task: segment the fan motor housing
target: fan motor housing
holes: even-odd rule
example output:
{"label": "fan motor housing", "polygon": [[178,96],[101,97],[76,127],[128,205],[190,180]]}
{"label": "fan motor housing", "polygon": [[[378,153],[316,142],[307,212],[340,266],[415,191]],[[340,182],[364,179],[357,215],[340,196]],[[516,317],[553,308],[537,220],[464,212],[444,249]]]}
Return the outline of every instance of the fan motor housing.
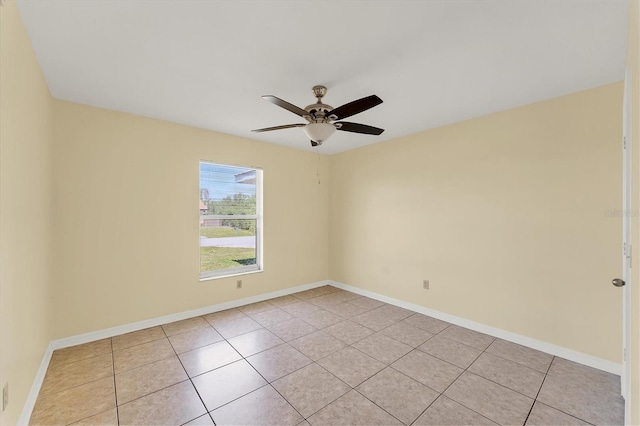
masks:
{"label": "fan motor housing", "polygon": [[382,99],[373,95],[350,102],[335,109],[331,106],[323,103],[322,99],[327,93],[326,87],[317,85],[311,89],[317,99],[316,103],[309,105],[303,109],[272,95],[264,95],[263,98],[268,101],[303,118],[307,123],[298,123],[253,130],[253,132],[264,132],[298,127],[302,129],[312,142],[312,146],[318,146],[336,130],[340,130],[355,133],[374,135],[380,135],[384,130],[372,126],[356,123],[336,121],[362,112],[382,103]]}
{"label": "fan motor housing", "polygon": [[305,107],[305,111],[309,112],[310,116],[308,120],[311,122],[319,122],[325,121],[328,117],[330,111],[333,110],[333,107],[329,105],[320,103],[309,105]]}

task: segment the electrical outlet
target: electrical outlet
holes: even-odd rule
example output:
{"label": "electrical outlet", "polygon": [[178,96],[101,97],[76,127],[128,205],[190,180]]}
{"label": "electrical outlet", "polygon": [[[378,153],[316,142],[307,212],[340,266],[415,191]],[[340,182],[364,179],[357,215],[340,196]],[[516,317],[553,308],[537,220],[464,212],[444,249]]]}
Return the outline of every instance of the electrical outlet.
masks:
{"label": "electrical outlet", "polygon": [[6,411],[5,410],[8,405],[9,399],[9,390],[8,383],[9,382],[5,383],[2,389],[2,411]]}
{"label": "electrical outlet", "polygon": [[429,290],[429,280],[423,280],[423,287],[425,290]]}
{"label": "electrical outlet", "polygon": [[236,284],[236,288],[239,289],[243,288],[242,287],[242,280],[237,280]]}

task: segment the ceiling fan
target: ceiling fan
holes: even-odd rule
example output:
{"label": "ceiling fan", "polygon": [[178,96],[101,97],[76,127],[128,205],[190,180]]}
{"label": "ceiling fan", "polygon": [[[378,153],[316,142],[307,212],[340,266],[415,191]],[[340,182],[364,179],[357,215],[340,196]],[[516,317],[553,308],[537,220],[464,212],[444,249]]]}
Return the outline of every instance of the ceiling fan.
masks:
{"label": "ceiling fan", "polygon": [[264,95],[262,98],[291,112],[305,119],[307,123],[301,123],[284,125],[253,130],[253,132],[263,132],[297,127],[301,127],[310,140],[312,146],[319,146],[337,130],[365,134],[380,135],[384,129],[357,123],[338,121],[377,106],[383,102],[378,96],[373,95],[350,102],[334,109],[332,106],[322,103],[322,98],[326,95],[327,89],[323,86],[314,86],[312,90],[318,101],[303,109],[272,95]]}

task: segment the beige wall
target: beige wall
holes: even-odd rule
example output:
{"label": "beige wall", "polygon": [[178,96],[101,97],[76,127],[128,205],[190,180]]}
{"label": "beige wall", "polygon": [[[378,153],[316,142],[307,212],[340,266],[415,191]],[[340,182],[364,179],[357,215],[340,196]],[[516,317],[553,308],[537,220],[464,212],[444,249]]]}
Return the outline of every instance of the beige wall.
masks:
{"label": "beige wall", "polygon": [[0,415],[0,423],[4,425],[16,424],[50,338],[52,275],[52,164],[52,101],[14,2],[8,1],[0,10],[0,317],[0,385],[8,382],[10,386],[10,398],[7,410]]}
{"label": "beige wall", "polygon": [[[339,154],[331,157],[330,278],[338,281],[615,362],[621,362],[621,293],[608,284],[620,271],[621,219],[604,216],[607,209],[621,209],[621,151],[620,147],[622,86],[621,82]],[[430,279],[431,290],[422,290],[422,279]]]}
{"label": "beige wall", "polygon": [[[605,210],[620,208],[620,111],[622,84],[610,85],[328,157],[122,113],[52,100],[12,0],[0,9],[0,352],[0,384],[11,382],[11,405],[0,417],[2,424],[16,423],[48,341],[320,280],[332,279],[620,363],[620,295],[607,283],[619,273],[620,218],[605,217]],[[202,159],[223,163],[260,167],[265,170],[265,272],[243,276],[244,289],[235,290],[235,278],[198,282],[198,211],[193,207],[198,193],[198,161]],[[638,339],[640,296],[634,286],[633,400],[639,400],[640,349]],[[633,0],[628,62],[635,66],[634,93],[638,94],[638,0]],[[640,147],[639,111],[637,95],[634,106],[634,145]],[[640,187],[640,149],[635,150],[634,188]],[[633,406],[634,423],[640,423],[639,404]],[[423,278],[432,281],[430,291],[420,289]],[[640,247],[636,221],[633,241]],[[315,168],[320,168],[322,184],[317,183]],[[633,282],[640,282],[636,267]]]}
{"label": "beige wall", "polygon": [[[326,279],[328,275],[328,158],[311,153],[127,114],[55,100],[55,248],[56,254],[55,337],[60,338],[201,307]],[[199,282],[198,211],[196,207],[199,194],[199,160],[264,168],[264,273],[243,276],[243,289],[235,290],[236,277]],[[320,166],[321,184],[317,181],[316,170]]]}
{"label": "beige wall", "polygon": [[[633,208],[636,212],[640,210],[640,164],[640,2],[636,0],[631,0],[628,42],[627,63],[632,69],[632,144],[633,148],[632,183],[632,198]],[[631,325],[631,333],[632,337],[631,346],[631,424],[640,425],[640,281],[640,267],[632,268],[631,291],[632,298],[631,303],[632,320]],[[633,215],[632,220],[632,244],[634,248],[635,258],[632,265],[640,265],[640,221],[637,215]]]}

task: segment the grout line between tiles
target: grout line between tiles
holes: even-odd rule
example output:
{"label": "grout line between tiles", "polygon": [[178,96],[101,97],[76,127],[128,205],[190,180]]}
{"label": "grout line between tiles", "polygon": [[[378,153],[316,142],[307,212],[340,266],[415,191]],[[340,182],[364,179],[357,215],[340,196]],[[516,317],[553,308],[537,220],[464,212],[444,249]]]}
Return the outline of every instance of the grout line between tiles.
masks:
{"label": "grout line between tiles", "polygon": [[[544,383],[548,374],[550,368],[553,361],[556,357],[554,356],[548,366],[547,371],[539,388],[535,398],[533,398],[520,392],[510,388],[504,385],[487,378],[479,374],[469,371],[469,373],[474,374],[482,378],[500,386],[533,400],[533,402],[530,408],[524,423],[525,424],[531,412]],[[455,383],[461,375],[465,373],[477,360],[481,356],[485,353],[496,356],[502,359],[513,362],[523,367],[530,369],[530,370],[540,372],[527,366],[526,366],[519,363],[491,353],[486,351],[497,338],[494,338],[491,344],[488,345],[469,365],[441,394],[445,396],[444,394],[449,387]],[[469,409],[486,418],[487,417],[466,406],[462,402],[454,400],[456,402],[468,409]],[[472,347],[461,342],[456,341],[456,342],[472,348]],[[445,328],[438,334],[442,333],[447,328]],[[488,420],[494,421],[492,418]],[[447,338],[445,335],[443,338]],[[452,338],[448,340],[453,340]],[[441,358],[435,357],[439,359]],[[571,414],[565,413],[569,415]],[[479,350],[475,348],[474,349]],[[562,410],[557,410],[560,411]],[[571,416],[574,417],[576,416]]]}
{"label": "grout line between tiles", "polygon": [[351,386],[329,371],[326,368],[314,361],[312,364],[308,364],[310,365],[314,364],[321,368],[333,377],[337,379],[339,381],[347,386],[350,390],[349,390],[331,401],[312,413],[307,417],[302,416],[306,420],[314,415],[326,407],[331,404],[345,395],[351,390],[355,390]]}
{"label": "grout line between tiles", "polygon": [[[187,377],[187,380],[190,382],[199,398],[205,410],[205,413],[209,415],[211,417],[209,413],[208,409],[202,398],[198,389],[193,382],[193,381],[186,369],[183,362],[182,361],[178,355],[172,345],[172,348],[176,357],[180,363]],[[177,382],[179,383],[183,383],[184,381],[182,382]],[[214,420],[214,424],[215,426],[215,422]],[[176,384],[171,385],[172,386]],[[196,417],[197,418],[201,416]],[[212,420],[213,422],[213,417]],[[191,419],[194,420],[196,419]]]}
{"label": "grout line between tiles", "polygon": [[[369,398],[357,389],[353,388],[352,390],[356,392],[366,399],[385,412],[395,419],[399,421],[401,424],[406,425],[406,423],[405,423],[393,414],[381,406],[379,405],[374,401]],[[377,372],[379,373],[373,374],[375,375],[369,378],[371,378],[378,374],[381,372]]]}
{"label": "grout line between tiles", "polygon": [[[288,405],[292,407],[300,416],[303,420],[307,420],[306,419],[290,401],[275,388],[272,383],[276,381],[280,379],[280,378],[273,381],[273,382],[269,382],[251,363],[247,361],[252,368],[267,382],[265,386],[270,386],[276,393],[282,397],[284,401],[286,401]],[[294,373],[299,370],[311,364],[308,364],[282,377],[285,377],[290,374]],[[261,387],[252,391],[253,392],[259,389],[262,389],[264,386]]]}
{"label": "grout line between tiles", "polygon": [[[525,424],[529,417],[531,413],[536,402],[538,402],[538,398],[543,387],[552,365],[554,360],[559,357],[553,356],[553,357],[548,367],[542,382],[534,400],[534,403],[530,409],[524,424]],[[540,402],[540,403],[548,406],[551,408],[561,412],[569,416],[577,419],[589,424],[593,424],[583,419],[581,419],[558,408]]]}
{"label": "grout line between tiles", "polygon": [[[110,340],[111,351],[112,363],[112,367],[114,374],[107,376],[94,380],[75,386],[58,391],[59,392],[77,387],[86,384],[91,383],[107,378],[111,376],[113,377],[114,389],[114,399],[115,403],[116,415],[117,424],[119,424],[119,415],[118,411],[116,386],[115,377],[115,368],[114,364],[113,355],[112,341]],[[99,414],[109,411],[109,409],[96,413],[79,420],[77,421],[81,421]],[[98,356],[103,356],[107,354],[103,354]],[[93,358],[91,357],[86,359]]]}
{"label": "grout line between tiles", "polygon": [[179,381],[155,390],[149,393],[142,395],[141,395],[122,404],[120,407],[149,396],[156,393],[167,389],[171,387],[185,382],[189,380],[189,378],[182,380]]}
{"label": "grout line between tiles", "polygon": [[[261,389],[266,386],[269,386],[281,396],[287,403],[290,406],[300,415],[303,420],[303,421],[307,419],[304,415],[297,410],[290,401],[275,388],[272,383],[298,371],[310,365],[314,364],[319,365],[315,361],[311,360],[312,362],[295,370],[295,371],[290,372],[283,376],[271,382],[264,377],[251,363],[246,357],[242,354],[220,333],[221,335],[230,346],[241,356],[243,360],[253,368],[256,372],[258,374],[265,380],[266,384],[260,387],[238,397],[233,400],[226,403],[215,409],[217,409],[228,404],[232,403],[232,402],[249,394],[256,391],[256,390]],[[291,347],[295,350],[299,352],[298,350],[287,342],[282,339],[266,327],[261,327],[264,329],[268,331],[283,341],[283,343],[256,353],[255,354],[251,354],[249,357],[256,355],[265,351],[285,344]],[[213,420],[213,416],[211,416],[211,412],[215,410],[211,410],[210,412],[209,410],[209,415],[210,415],[215,425],[215,420]],[[304,322],[307,322],[302,319],[292,314],[294,318],[298,318]],[[233,337],[237,337],[239,336],[235,336]],[[205,374],[207,373],[203,373],[201,374]],[[249,333],[244,333],[247,334]],[[217,367],[220,368],[222,367]],[[196,390],[197,392],[197,387]],[[206,409],[206,404],[205,407]]]}
{"label": "grout line between tiles", "polygon": [[538,397],[546,379],[549,371],[554,359],[556,359],[554,355],[548,367],[542,382],[534,399],[534,402],[530,408],[526,418],[523,424],[524,426],[528,420],[529,416],[530,416],[536,401],[537,401]]}
{"label": "grout line between tiles", "polygon": [[[174,353],[174,354],[178,360],[184,371],[188,381],[190,382],[202,404],[205,410],[205,414],[209,416],[214,424],[215,426],[215,422],[211,416],[203,399],[189,374],[186,369],[183,363],[168,337],[167,338]],[[185,382],[186,380],[168,386],[168,387],[176,385],[176,384]],[[187,423],[200,417],[199,416],[186,422]],[[159,391],[157,389],[154,393]],[[209,324],[212,328],[211,324]],[[147,394],[146,396],[151,394]],[[164,328],[163,331],[164,333]],[[166,336],[166,331],[165,334]]]}
{"label": "grout line between tiles", "polygon": [[[431,406],[438,399],[442,396],[449,398],[448,396],[444,395],[447,390],[470,368],[484,352],[483,350],[457,377],[453,380],[451,382],[429,406],[422,411],[416,419],[420,418]],[[495,423],[499,423],[485,416],[470,408],[460,402],[450,398],[453,401],[457,403],[479,415]],[[438,335],[442,333],[451,326],[451,324],[433,336],[429,340]],[[461,367],[444,360],[440,360],[460,368]],[[460,342],[457,342],[469,347],[472,348],[471,346],[464,344]],[[446,335],[441,337],[446,338]],[[427,353],[427,355],[434,356],[432,355]],[[487,348],[490,346],[488,344]],[[434,358],[441,359],[436,357]],[[477,350],[479,349],[473,348]]]}
{"label": "grout line between tiles", "polygon": [[[178,356],[178,358],[186,372],[200,399],[204,406],[207,413],[211,418],[215,425],[216,424],[211,413],[215,410],[227,405],[241,398],[266,386],[271,386],[271,388],[275,390],[289,405],[304,419],[304,416],[296,410],[291,403],[273,387],[271,383],[250,363],[246,357],[242,354],[225,338],[221,335],[226,343],[242,358],[224,365],[202,373],[193,377],[198,377],[202,375],[206,374],[210,372],[229,365],[239,361],[244,361],[260,375],[265,381],[265,385],[259,387],[251,391],[239,396],[236,398],[210,411],[208,409],[196,387],[192,380],[193,378],[189,376],[188,371],[187,373],[183,363]],[[283,341],[283,343],[264,350],[272,349],[272,348],[280,346],[287,343]],[[265,351],[262,351],[255,354],[249,355],[252,356]],[[305,367],[303,365],[300,369]],[[267,328],[262,327],[265,329]],[[257,330],[252,330],[255,331]],[[247,334],[249,333],[244,333]],[[234,336],[237,337],[239,336]],[[219,343],[221,342],[216,342]]]}
{"label": "grout line between tiles", "polygon": [[[386,366],[382,368],[382,369],[372,375],[361,382],[355,387],[353,387],[346,383],[334,374],[317,362],[320,360],[317,360],[312,362],[322,368],[330,374],[337,379],[342,382],[352,390],[356,392],[370,402],[391,416],[399,421],[403,424],[405,423],[403,422],[394,415],[367,397],[357,390],[356,387],[378,374],[386,368],[391,366],[390,364],[382,363]],[[350,347],[356,350],[364,355],[372,358],[373,359],[370,355],[363,352],[359,349],[353,346],[354,343],[357,343],[357,341],[351,344],[347,344],[344,342],[346,346],[343,347],[336,351],[334,351],[330,354],[328,354],[322,358],[321,359],[325,358],[340,350],[341,350],[347,347]],[[348,393],[350,391],[347,391],[339,397],[328,403],[304,419],[306,420],[328,406]],[[351,321],[364,327],[370,330],[374,333],[378,333],[382,330],[378,331],[374,330],[362,324],[356,323],[358,322]],[[366,312],[370,312],[376,309],[382,307],[380,306],[377,307],[372,309]],[[370,334],[369,336],[362,337],[364,338],[357,340],[359,341],[371,336]],[[318,330],[323,330],[327,328],[327,327],[325,327]],[[291,406],[291,404],[286,398],[285,399]],[[341,340],[334,336],[331,337],[333,337],[341,341]],[[394,324],[398,322],[403,321],[401,320],[399,321],[394,322]],[[329,327],[335,324],[332,324],[328,326]],[[345,317],[345,320],[352,320],[350,319],[346,319]],[[300,319],[304,321],[304,319],[300,318]],[[412,348],[413,351],[416,348]],[[375,361],[382,362],[378,360],[377,360]],[[282,377],[285,377],[289,374],[286,375]],[[406,318],[402,318],[404,319],[408,318],[407,316]],[[401,356],[399,359],[402,358]]]}
{"label": "grout line between tiles", "polygon": [[[327,355],[320,359],[323,359],[347,347],[349,347],[378,362],[379,362],[385,366],[380,370],[365,379],[353,387],[347,384],[334,374],[316,361],[314,362],[324,369],[329,373],[344,383],[367,400],[403,424],[406,424],[403,422],[393,414],[377,403],[369,398],[357,389],[358,386],[374,377],[379,374],[388,367],[406,376],[404,373],[400,372],[391,366],[392,363],[388,363],[388,364],[374,358],[353,345],[358,342],[351,343],[353,344],[348,344],[342,348]],[[346,393],[337,398],[314,413],[312,415],[316,414],[318,412],[334,402],[349,392]],[[359,324],[368,329],[374,332],[373,334],[366,336],[358,341],[362,340],[375,334],[381,332],[370,329],[363,325]],[[417,382],[430,389],[431,389],[435,392],[439,393],[439,392],[419,382]],[[398,360],[402,358],[408,354],[406,354],[398,358]],[[413,349],[407,353],[409,353],[416,348],[411,348]],[[414,381],[416,379],[410,378]],[[395,323],[402,321],[401,320]]]}
{"label": "grout line between tiles", "polygon": [[131,345],[124,348],[120,348],[113,351],[113,353],[118,352],[122,352],[142,345],[159,341],[159,340],[168,339],[166,336],[141,342],[135,342],[137,343]]}
{"label": "grout line between tiles", "polygon": [[[462,372],[441,392],[434,390],[439,395],[413,420],[412,424],[424,414],[436,401],[442,397],[449,397],[444,394],[452,385],[458,381],[460,377],[468,371],[470,374],[474,374],[499,386],[526,397],[534,400],[525,419],[524,423],[526,424],[535,404],[538,399],[547,377],[548,377],[551,366],[556,357],[553,357],[551,362],[548,366],[541,384],[536,394],[535,399],[531,397],[502,384],[494,381],[485,377],[481,374],[475,373],[469,370],[485,352],[502,359],[509,361],[533,371],[541,373],[542,372],[521,363],[487,351],[487,350],[497,339],[493,338],[492,342],[483,349],[466,368],[463,368],[446,360],[422,350],[418,348],[436,336],[443,334],[442,338],[453,341],[457,343],[476,350],[481,350],[476,347],[468,345],[455,339],[450,338],[443,333],[451,327],[451,323],[435,334],[429,330],[407,323],[409,325],[425,332],[432,334],[433,335],[416,347],[409,345],[411,349],[408,353],[403,355],[391,363],[385,363],[383,368],[353,387],[345,383],[349,390],[311,414],[307,417],[303,416],[273,385],[273,383],[310,365],[315,364],[327,372],[333,377],[344,383],[344,381],[326,369],[315,360],[311,360],[312,362],[286,374],[283,376],[270,382],[249,362],[248,358],[274,348],[287,344],[295,350],[300,351],[275,333],[268,327],[256,322],[260,327],[260,328],[228,338],[222,335],[217,328],[202,315],[193,317],[194,318],[200,317],[204,319],[209,327],[218,333],[223,340],[212,344],[225,342],[235,350],[241,358],[237,360],[207,371],[192,377],[190,377],[186,369],[175,348],[169,339],[163,325],[159,325],[167,339],[174,354],[178,359],[189,380],[196,391],[196,392],[208,415],[215,424],[211,411],[209,411],[193,381],[194,378],[242,360],[246,362],[265,380],[266,384],[258,388],[244,394],[220,406],[222,407],[239,399],[268,385],[278,393],[302,418],[306,420],[344,396],[351,390],[355,390],[360,395],[393,417],[399,420],[397,417],[373,401],[356,389],[358,386],[379,374],[388,367],[392,368],[395,371],[399,372],[405,376],[414,380],[416,380],[406,374],[392,367],[392,364],[403,358],[413,351],[417,350],[442,361],[462,369]],[[302,302],[308,303],[320,310],[341,318],[337,323],[333,323],[323,327],[317,327],[304,319],[304,318],[287,311],[284,307],[297,302],[288,303],[281,306],[270,304],[275,309],[281,309],[294,317],[289,320],[297,319],[306,323],[318,329],[297,338],[300,338],[318,331],[323,331],[327,328],[345,321],[349,321],[364,327],[369,330],[371,330],[374,334],[379,333],[394,325],[402,323],[413,316],[420,314],[414,313],[408,316],[398,320],[394,320],[392,324],[384,327],[380,330],[371,329],[371,328],[354,320],[359,316],[368,314],[378,309],[386,306],[386,304],[367,309],[366,311],[354,316],[347,318],[324,307],[316,305],[312,301],[313,299],[337,293],[337,291],[330,292],[326,293],[322,293],[312,297],[304,299],[299,298],[294,294],[290,295]],[[282,343],[272,347],[270,347],[250,355],[246,357],[237,350],[229,341],[229,339],[233,339],[240,336],[248,334],[261,329],[265,330],[281,339]],[[136,343],[123,349],[116,351],[113,350],[113,339],[110,340],[112,361],[114,388],[116,407],[116,416],[119,424],[119,409],[117,395],[115,363],[114,353],[148,343],[154,342],[162,339],[156,339],[140,343]],[[369,357],[372,357],[359,349],[353,346],[356,343],[371,336],[371,335],[363,337],[349,344],[348,344],[330,333],[326,333],[346,345],[337,350],[341,350],[347,347],[350,347]],[[271,311],[271,308],[263,311],[247,313],[235,307],[243,316],[245,318],[249,318],[255,322],[255,319],[251,316],[261,313]],[[136,399],[148,396],[154,393],[183,382],[187,380],[184,380],[142,396]],[[483,417],[488,419],[487,417],[468,407],[458,401],[452,399],[452,400],[473,412]],[[349,302],[355,299],[350,299],[348,300],[336,301],[332,306]],[[160,361],[167,358],[162,358],[162,359],[149,362],[134,368],[139,368],[152,363]],[[554,407],[550,407],[574,418],[579,419],[579,418]],[[172,334],[173,337],[187,332],[196,331],[194,330],[187,330],[180,333]],[[209,345],[205,345],[200,347],[191,349],[190,351],[182,352],[185,353],[197,350]],[[392,336],[387,336],[400,343],[407,344],[397,339]],[[286,321],[280,321],[271,325],[273,326]],[[324,356],[324,358],[338,351],[332,351],[331,353]],[[103,379],[105,377],[87,382],[88,383]],[[418,382],[430,389],[433,389],[420,382]],[[105,354],[100,354],[92,356],[95,357]],[[235,319],[225,320],[226,321],[234,321]],[[83,359],[72,362],[82,361]],[[84,359],[90,359],[91,357],[89,357]],[[290,341],[296,340],[295,338]],[[311,290],[306,290],[310,292]],[[134,369],[129,369],[129,371]]]}
{"label": "grout line between tiles", "polygon": [[[207,411],[206,415],[207,413],[211,418],[215,425],[216,424],[211,413],[236,401],[246,396],[250,395],[250,394],[263,388],[270,385],[268,382],[263,385],[246,393],[239,396],[215,408],[210,411],[208,411],[208,409],[205,404],[205,410]],[[242,360],[237,360],[240,361]]]}
{"label": "grout line between tiles", "polygon": [[[486,350],[482,353],[488,353],[486,354],[491,355],[510,362],[517,364],[522,367],[524,367],[530,370],[543,374],[545,374],[545,378],[549,368],[547,367],[547,371],[543,372],[537,369],[530,367],[519,362],[505,357],[500,355],[495,354],[491,352],[487,352]],[[556,356],[552,356],[552,361],[554,357]],[[550,367],[551,363],[550,361],[549,365]]]}
{"label": "grout line between tiles", "polygon": [[[406,423],[405,423],[396,416],[374,401],[358,390],[357,387],[361,385],[367,381],[373,378],[379,374],[383,371],[388,367],[392,367],[388,364],[386,367],[379,371],[374,374],[360,383],[355,387],[351,388],[353,390],[378,407],[390,415],[401,423],[406,425]],[[396,372],[398,370],[392,369]],[[426,387],[430,389],[432,388]],[[415,381],[418,383],[420,382]]]}
{"label": "grout line between tiles", "polygon": [[111,352],[112,362],[113,375],[114,387],[114,398],[115,402],[116,416],[117,424],[120,425],[119,412],[118,400],[117,393],[116,374],[115,365],[115,357],[113,351],[113,339],[110,339]]}

